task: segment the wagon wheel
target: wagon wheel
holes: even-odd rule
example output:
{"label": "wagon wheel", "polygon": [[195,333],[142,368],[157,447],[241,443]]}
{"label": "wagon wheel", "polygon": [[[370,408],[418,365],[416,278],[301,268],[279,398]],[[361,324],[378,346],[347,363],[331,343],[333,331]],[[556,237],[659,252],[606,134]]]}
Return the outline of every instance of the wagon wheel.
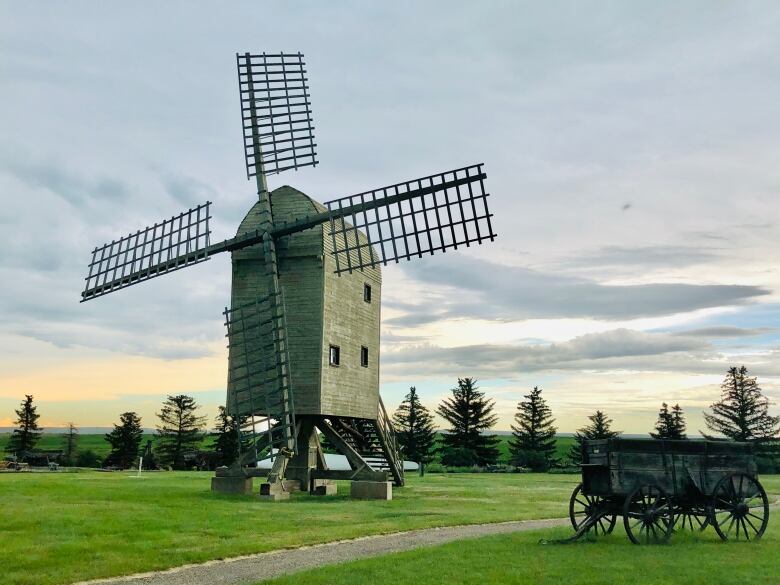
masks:
{"label": "wagon wheel", "polygon": [[699,505],[688,506],[676,508],[672,518],[673,530],[703,531],[710,523],[709,512],[705,506]]}
{"label": "wagon wheel", "polygon": [[631,541],[636,544],[665,543],[671,535],[673,524],[673,506],[666,492],[658,486],[646,485],[635,489],[625,500],[623,512],[625,529]]}
{"label": "wagon wheel", "polygon": [[736,473],[723,477],[717,484],[713,494],[711,518],[715,529],[722,540],[757,540],[761,538],[767,526],[769,514],[769,506],[766,492],[756,478],[744,473]]}
{"label": "wagon wheel", "polygon": [[600,516],[595,522],[591,529],[596,536],[608,534],[613,531],[616,521],[616,514],[602,514],[606,508],[607,502],[602,496],[594,496],[582,494],[582,484],[580,483],[574,490],[570,499],[569,510],[569,515],[573,528],[577,531],[582,527],[585,522],[597,515]]}

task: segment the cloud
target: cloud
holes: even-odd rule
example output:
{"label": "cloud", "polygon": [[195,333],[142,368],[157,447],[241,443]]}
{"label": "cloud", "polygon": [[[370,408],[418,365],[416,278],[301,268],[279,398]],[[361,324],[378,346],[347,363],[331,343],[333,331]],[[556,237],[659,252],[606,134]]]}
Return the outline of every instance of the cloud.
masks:
{"label": "cloud", "polygon": [[674,332],[674,335],[704,338],[733,338],[764,335],[776,330],[773,328],[762,327],[758,328],[745,328],[733,326],[713,326],[711,327],[706,327]]}
{"label": "cloud", "polygon": [[70,171],[58,163],[52,160],[46,161],[33,157],[23,157],[6,152],[0,156],[0,170],[8,173],[27,186],[34,189],[45,189],[61,198],[76,207],[81,207],[97,201],[113,200],[117,202],[127,198],[130,194],[130,189],[126,183],[113,177],[103,175],[89,178]]}
{"label": "cloud", "polygon": [[401,377],[418,377],[467,373],[480,377],[503,377],[512,378],[532,372],[589,371],[640,371],[715,374],[722,373],[733,360],[756,365],[761,375],[780,375],[780,349],[761,354],[735,357],[720,353],[703,339],[667,334],[647,333],[624,329],[618,329],[608,332],[583,335],[566,342],[541,345],[482,344],[449,348],[425,345],[384,352],[382,357],[383,366],[390,375]]}
{"label": "cloud", "polygon": [[509,321],[536,318],[589,318],[616,320],[663,316],[709,308],[743,305],[770,292],[760,286],[665,283],[630,285],[606,285],[584,278],[546,273],[521,267],[503,265],[463,255],[447,254],[430,259],[419,260],[402,265],[406,274],[422,286],[441,287],[447,291],[434,301],[425,301],[418,305],[396,301],[393,306],[408,311],[407,315],[387,319],[386,323],[400,327],[411,327],[454,318],[473,318],[500,321]]}
{"label": "cloud", "polygon": [[606,246],[592,252],[583,252],[572,258],[564,260],[560,264],[567,267],[582,267],[590,269],[596,267],[630,267],[633,271],[638,266],[649,268],[677,268],[706,263],[717,259],[721,257],[713,250],[704,249],[700,246],[666,245],[628,247],[624,246]]}

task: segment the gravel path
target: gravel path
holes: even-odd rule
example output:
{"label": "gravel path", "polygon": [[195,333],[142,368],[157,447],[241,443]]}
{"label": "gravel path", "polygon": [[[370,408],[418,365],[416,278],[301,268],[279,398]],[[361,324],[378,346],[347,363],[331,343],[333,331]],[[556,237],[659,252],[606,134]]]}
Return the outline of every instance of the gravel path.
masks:
{"label": "gravel path", "polygon": [[445,543],[455,540],[568,525],[568,519],[546,519],[425,529],[382,535],[370,536],[292,549],[280,550],[253,555],[184,566],[164,571],[145,573],[122,577],[81,582],[75,585],[96,585],[100,584],[123,585],[241,585],[254,583],[316,567]]}

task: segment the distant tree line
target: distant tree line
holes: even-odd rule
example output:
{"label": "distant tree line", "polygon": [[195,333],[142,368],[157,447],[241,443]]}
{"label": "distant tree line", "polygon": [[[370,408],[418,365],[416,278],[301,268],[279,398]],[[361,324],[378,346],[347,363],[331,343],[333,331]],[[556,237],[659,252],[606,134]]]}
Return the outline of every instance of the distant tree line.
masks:
{"label": "distant tree line", "polygon": [[[141,417],[134,411],[122,413],[110,432],[103,436],[111,448],[107,457],[102,458],[92,450],[79,448],[79,431],[74,423],[69,422],[61,439],[61,449],[57,452],[46,452],[63,465],[85,467],[110,467],[127,469],[138,465],[139,457],[143,457],[143,468],[148,469],[162,468],[185,469],[192,467],[192,462],[187,458],[193,453],[205,453],[208,457],[210,466],[229,465],[237,459],[239,452],[239,421],[227,413],[225,407],[220,407],[216,419],[214,432],[209,433],[205,431],[206,418],[197,414],[199,407],[194,398],[183,394],[167,397],[157,415],[158,421],[154,441],[150,441],[142,448],[144,433]],[[41,437],[43,429],[38,426],[39,415],[32,395],[27,395],[16,413],[16,426],[4,449],[8,455],[21,462],[33,458],[37,460],[35,449]],[[211,451],[201,451],[205,440],[210,436],[213,442],[206,447]]]}
{"label": "distant tree line", "polygon": [[[449,425],[437,440],[437,431],[430,413],[421,403],[416,387],[412,387],[394,416],[399,441],[403,448],[405,458],[424,463],[432,461],[438,454],[443,465],[455,467],[495,465],[499,459],[498,436],[488,434],[498,418],[493,414],[494,403],[479,390],[474,379],[464,377],[435,410]],[[614,438],[622,433],[612,428],[613,420],[601,409],[588,416],[588,423],[574,434],[574,441],[568,453],[557,454],[555,420],[551,409],[542,395],[542,389],[536,386],[518,403],[509,444],[509,464],[544,472],[555,464],[579,465],[582,460],[582,448],[585,440]],[[755,377],[749,377],[746,367],[730,367],[722,385],[720,399],[710,406],[710,413],[704,413],[706,426],[713,434],[733,440],[757,443],[759,457],[775,457],[778,453],[780,418],[769,413],[770,402],[759,387]],[[687,440],[687,432],[685,416],[681,405],[663,402],[659,410],[656,422],[649,436],[661,440]],[[703,433],[710,440],[718,437]]]}
{"label": "distant tree line", "polygon": [[[193,466],[192,453],[203,453],[204,440],[210,436],[212,440],[207,452],[210,466],[231,465],[247,445],[245,435],[239,431],[244,421],[230,414],[220,406],[213,433],[205,431],[206,418],[198,414],[199,406],[193,397],[181,394],[167,397],[158,413],[155,439],[141,447],[144,435],[141,418],[134,412],[124,412],[105,438],[110,446],[110,454],[103,460],[90,450],[80,450],[78,428],[71,422],[62,438],[61,462],[67,465],[91,467],[104,466],[126,469],[137,465],[139,456],[143,456],[144,468],[186,469]],[[448,425],[441,433],[435,426],[432,413],[422,404],[416,386],[411,388],[392,417],[405,459],[427,464],[438,458],[444,466],[455,467],[492,466],[500,460],[499,437],[488,432],[496,425],[495,402],[480,390],[474,378],[460,378],[435,411]],[[574,433],[574,441],[567,454],[557,452],[555,418],[539,387],[535,386],[517,405],[508,446],[510,464],[543,472],[556,465],[578,465],[582,459],[582,447],[585,440],[613,438],[622,434],[612,428],[613,422],[602,409],[587,417],[589,423]],[[778,453],[780,417],[769,414],[770,402],[746,367],[730,367],[721,386],[720,398],[703,417],[710,432],[728,439],[758,444],[758,454],[771,464]],[[16,426],[4,450],[21,460],[34,451],[43,431],[38,425],[39,415],[32,395],[27,395],[16,411]],[[665,402],[661,406],[651,436],[656,439],[687,440],[685,415],[679,403],[672,406]],[[716,438],[703,432],[706,438]]]}

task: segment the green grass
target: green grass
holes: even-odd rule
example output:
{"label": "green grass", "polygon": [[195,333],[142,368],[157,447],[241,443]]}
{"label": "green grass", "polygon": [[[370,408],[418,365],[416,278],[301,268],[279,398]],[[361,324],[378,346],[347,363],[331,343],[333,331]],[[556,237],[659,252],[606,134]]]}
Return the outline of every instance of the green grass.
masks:
{"label": "green grass", "polygon": [[358,501],[348,498],[348,484],[339,484],[340,495],[323,499],[297,493],[289,502],[262,502],[253,497],[216,495],[209,490],[210,474],[194,472],[148,473],[137,479],[133,473],[84,472],[80,473],[22,473],[0,474],[0,523],[2,538],[0,553],[3,583],[42,585],[166,568],[188,563],[361,536],[435,526],[564,516],[569,496],[578,476],[537,474],[428,474],[424,478],[410,477],[407,487],[395,490],[393,501]]}
{"label": "green grass", "polygon": [[774,519],[760,543],[721,543],[711,528],[701,534],[682,533],[674,535],[668,545],[636,546],[629,542],[620,524],[609,537],[569,545],[539,544],[540,538],[557,538],[571,535],[569,528],[488,537],[421,549],[312,570],[268,582],[269,585],[289,585],[303,583],[310,585],[362,585],[366,583],[392,583],[396,585],[453,585],[477,583],[484,585],[679,585],[768,585],[777,583],[780,566],[780,527]]}

